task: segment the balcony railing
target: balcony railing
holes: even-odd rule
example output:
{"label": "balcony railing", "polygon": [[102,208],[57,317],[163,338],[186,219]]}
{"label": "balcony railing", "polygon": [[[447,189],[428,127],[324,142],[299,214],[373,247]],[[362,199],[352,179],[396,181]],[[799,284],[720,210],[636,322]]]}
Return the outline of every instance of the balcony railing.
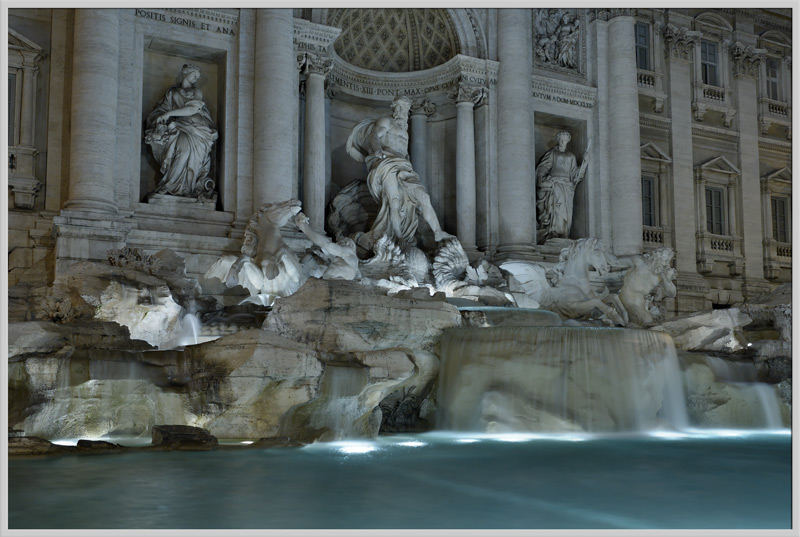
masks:
{"label": "balcony railing", "polygon": [[713,250],[727,252],[733,252],[733,242],[732,238],[725,237],[721,236],[716,236],[712,235],[710,238],[710,248]]}
{"label": "balcony railing", "polygon": [[654,88],[656,83],[656,75],[654,72],[646,70],[639,70],[637,74],[637,82],[640,87]]}
{"label": "balcony railing", "polygon": [[702,84],[702,94],[703,98],[711,101],[724,102],[726,97],[726,93],[725,89],[720,87],[710,85]]}
{"label": "balcony railing", "polygon": [[776,242],[776,253],[778,257],[788,258],[792,258],[792,244],[790,243]]}
{"label": "balcony railing", "polygon": [[791,109],[788,103],[767,98],[761,98],[760,101],[761,109],[761,113],[783,119],[789,119],[791,115]]}
{"label": "balcony railing", "polygon": [[663,244],[663,231],[661,228],[648,226],[643,226],[643,243],[659,244]]}

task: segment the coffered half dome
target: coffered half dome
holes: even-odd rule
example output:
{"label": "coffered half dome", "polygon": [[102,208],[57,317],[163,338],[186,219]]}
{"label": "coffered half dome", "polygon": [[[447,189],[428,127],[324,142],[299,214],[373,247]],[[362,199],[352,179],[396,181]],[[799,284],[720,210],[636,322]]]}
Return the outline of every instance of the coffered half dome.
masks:
{"label": "coffered half dome", "polygon": [[444,63],[461,52],[458,34],[447,9],[365,9],[341,8],[328,10],[327,24],[343,29],[334,46],[335,51],[345,61],[360,68],[385,72],[409,72],[431,68]]}

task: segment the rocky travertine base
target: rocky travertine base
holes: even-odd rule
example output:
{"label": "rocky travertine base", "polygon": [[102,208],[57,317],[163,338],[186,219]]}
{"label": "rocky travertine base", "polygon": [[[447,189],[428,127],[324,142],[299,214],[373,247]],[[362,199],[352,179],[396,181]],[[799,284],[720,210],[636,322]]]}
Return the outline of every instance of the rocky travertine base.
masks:
{"label": "rocky travertine base", "polygon": [[202,427],[218,438],[261,438],[284,437],[296,442],[349,435],[366,436],[377,434],[382,420],[379,404],[392,395],[413,392],[425,399],[439,370],[434,345],[442,328],[460,325],[461,319],[456,308],[440,299],[388,297],[379,290],[348,282],[310,280],[297,294],[279,301],[262,329],[246,329],[211,342],[176,350],[160,351],[130,337],[128,329],[114,323],[80,320],[59,324],[42,320],[10,325],[10,424],[28,435],[49,438],[94,438],[116,434],[149,436],[158,422]]}

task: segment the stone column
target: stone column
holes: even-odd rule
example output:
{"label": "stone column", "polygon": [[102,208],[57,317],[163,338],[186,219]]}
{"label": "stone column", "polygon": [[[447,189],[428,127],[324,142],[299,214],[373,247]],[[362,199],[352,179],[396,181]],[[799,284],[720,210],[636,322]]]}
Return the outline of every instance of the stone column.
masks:
{"label": "stone column", "polygon": [[435,113],[436,107],[428,98],[424,98],[413,101],[410,113],[410,125],[411,129],[410,144],[410,158],[415,172],[419,175],[426,192],[430,193],[430,187],[427,177],[427,148],[428,144],[427,125],[428,117]]}
{"label": "stone column", "polygon": [[500,260],[515,258],[535,258],[536,226],[535,190],[533,154],[534,148],[531,115],[532,40],[531,35],[531,9],[499,9],[498,14],[498,34],[497,41],[499,66],[497,87],[498,115],[497,125],[498,167],[499,243],[496,257]]}
{"label": "stone column", "polygon": [[293,124],[298,90],[296,81],[297,65],[293,42],[293,18],[291,9],[258,9],[256,20],[255,64],[254,75],[254,140],[253,149],[254,205],[256,209],[265,203],[278,202],[291,198],[294,178],[292,160],[293,150]]}
{"label": "stone column", "polygon": [[470,259],[477,257],[476,240],[476,166],[475,147],[474,106],[483,100],[485,93],[483,87],[467,84],[462,81],[452,96],[456,100],[457,114],[456,162],[456,205],[457,235]]}
{"label": "stone column", "polygon": [[630,255],[642,253],[642,217],[640,145],[637,76],[634,41],[634,19],[629,16],[619,16],[610,20],[608,28],[608,63],[609,161],[611,165],[611,182],[610,186],[611,202],[613,252],[617,255]]}
{"label": "stone column", "polygon": [[303,210],[309,218],[311,226],[317,231],[324,232],[325,200],[326,187],[325,180],[326,162],[325,91],[324,87],[325,77],[331,66],[331,60],[317,55],[305,53],[303,63],[303,72],[305,76],[305,102],[303,164]]}
{"label": "stone column", "polygon": [[117,118],[119,42],[119,14],[117,9],[76,9],[74,21],[74,44],[72,73],[70,175],[69,201],[65,204],[67,208],[116,215],[114,173]]}
{"label": "stone column", "polygon": [[[735,204],[731,212],[740,210],[741,220],[739,228],[742,234],[742,247],[745,264],[745,298],[751,298],[764,290],[764,270],[762,217],[756,209],[761,203],[761,192],[759,162],[759,134],[757,80],[763,58],[761,51],[737,42],[731,48],[733,65],[735,101],[738,105],[739,141],[739,156],[741,168],[741,203]],[[738,235],[737,230],[731,228],[731,234]]]}

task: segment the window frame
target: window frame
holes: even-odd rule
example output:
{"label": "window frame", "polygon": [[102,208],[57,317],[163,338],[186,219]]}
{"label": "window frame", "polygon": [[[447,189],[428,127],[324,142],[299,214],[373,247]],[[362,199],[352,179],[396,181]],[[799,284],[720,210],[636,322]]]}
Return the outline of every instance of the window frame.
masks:
{"label": "window frame", "polygon": [[[771,236],[773,240],[784,243],[787,243],[791,241],[790,229],[791,231],[790,212],[789,210],[791,201],[787,195],[775,194],[771,194],[770,198],[772,222],[772,229]],[[779,218],[776,208],[782,204],[782,218]],[[781,225],[784,229],[779,229]]]}
{"label": "window frame", "polygon": [[[720,44],[715,41],[707,39],[701,39],[700,44],[700,64],[701,80],[703,84],[715,87],[723,87],[720,83],[721,78],[720,59]],[[713,46],[714,53],[714,63],[708,62],[708,49]],[[712,66],[714,77],[713,83],[710,79],[708,66]]]}
{"label": "window frame", "polygon": [[[642,21],[636,21],[634,28],[634,34],[635,50],[637,69],[648,71],[654,71],[652,49],[653,51],[653,34],[650,23]],[[645,39],[646,43],[644,44],[640,44],[638,30],[643,27],[646,31]],[[640,64],[640,50],[644,50],[644,55],[646,66],[642,67]]]}
{"label": "window frame", "polygon": [[[649,227],[659,227],[659,222],[657,206],[658,206],[658,196],[657,192],[658,184],[658,178],[650,173],[643,172],[641,177],[642,189],[642,225]],[[650,187],[649,206],[649,213],[651,217],[651,222],[646,221],[647,211],[645,209],[645,183],[649,183]]]}
{"label": "window frame", "polygon": [[[728,230],[726,199],[727,197],[727,188],[716,185],[705,185],[705,198],[704,202],[706,206],[706,232],[714,235],[725,236],[731,235]],[[714,194],[718,195],[718,213],[719,219],[715,221],[714,206]],[[714,224],[719,224],[718,232]],[[711,211],[709,211],[709,201],[711,201],[710,207]]]}
{"label": "window frame", "polygon": [[[774,101],[782,101],[781,82],[781,65],[779,59],[775,57],[768,56],[765,61],[765,67],[766,97]],[[774,62],[774,77],[770,77],[770,62]],[[774,84],[774,94],[770,89],[772,84]]]}

